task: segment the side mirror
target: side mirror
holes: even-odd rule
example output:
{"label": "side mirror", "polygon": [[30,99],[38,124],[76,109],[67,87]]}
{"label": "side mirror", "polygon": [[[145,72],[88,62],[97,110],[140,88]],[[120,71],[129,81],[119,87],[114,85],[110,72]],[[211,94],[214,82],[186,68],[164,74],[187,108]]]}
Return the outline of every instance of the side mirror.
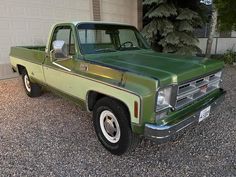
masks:
{"label": "side mirror", "polygon": [[54,41],[52,45],[53,47],[53,49],[54,57],[59,59],[63,58],[67,58],[68,56],[68,49],[66,44],[65,41],[59,40],[55,40],[57,41]]}

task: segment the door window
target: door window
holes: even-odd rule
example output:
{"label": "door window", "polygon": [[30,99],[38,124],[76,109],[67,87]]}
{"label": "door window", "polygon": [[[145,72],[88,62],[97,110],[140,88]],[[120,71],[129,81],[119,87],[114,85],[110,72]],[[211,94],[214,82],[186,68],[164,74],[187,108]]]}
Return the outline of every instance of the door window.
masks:
{"label": "door window", "polygon": [[[68,51],[66,52],[70,55],[74,55],[75,53],[75,41],[73,36],[72,29],[70,27],[66,26],[64,27],[57,27],[54,32],[53,37],[52,43],[54,43],[53,42],[57,40],[61,40],[65,42],[66,47]],[[52,48],[52,44],[51,43],[51,51],[53,47]]]}

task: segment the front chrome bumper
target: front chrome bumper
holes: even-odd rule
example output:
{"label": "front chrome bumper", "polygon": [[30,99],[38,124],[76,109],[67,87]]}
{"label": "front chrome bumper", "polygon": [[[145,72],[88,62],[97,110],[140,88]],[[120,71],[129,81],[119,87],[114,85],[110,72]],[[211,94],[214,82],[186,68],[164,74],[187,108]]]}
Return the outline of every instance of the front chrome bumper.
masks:
{"label": "front chrome bumper", "polygon": [[208,103],[203,105],[199,110],[195,112],[190,116],[186,118],[185,118],[178,122],[174,124],[168,125],[163,125],[149,124],[145,124],[144,135],[146,137],[155,141],[159,143],[161,143],[165,142],[169,140],[175,135],[182,130],[190,126],[190,125],[197,124],[199,121],[200,112],[205,108],[211,105],[211,112],[223,102],[225,95],[226,92],[223,90],[221,90],[221,94],[218,98],[212,99],[207,102]]}

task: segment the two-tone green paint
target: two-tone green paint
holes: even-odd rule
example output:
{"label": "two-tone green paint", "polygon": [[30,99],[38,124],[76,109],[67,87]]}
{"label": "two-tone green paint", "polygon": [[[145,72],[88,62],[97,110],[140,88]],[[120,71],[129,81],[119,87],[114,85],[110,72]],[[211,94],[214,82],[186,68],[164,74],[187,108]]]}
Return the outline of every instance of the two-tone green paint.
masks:
{"label": "two-tone green paint", "polygon": [[[87,105],[87,99],[89,91],[94,91],[117,99],[121,101],[128,107],[131,117],[132,130],[136,133],[143,134],[145,123],[155,123],[156,111],[155,113],[156,97],[157,91],[159,87],[163,87],[174,84],[178,84],[183,82],[221,69],[224,66],[222,62],[195,57],[187,57],[157,53],[149,49],[143,50],[115,52],[110,53],[92,54],[83,55],[80,50],[78,40],[75,40],[76,54],[71,58],[59,61],[52,59],[50,53],[50,49],[52,37],[50,35],[46,47],[41,46],[31,47],[12,47],[10,55],[12,65],[16,70],[18,65],[24,66],[27,70],[30,77],[33,81],[38,82],[46,87],[62,94],[78,103],[82,103],[83,106]],[[203,99],[194,104],[179,111],[172,112],[164,119],[159,120],[158,124],[162,125],[185,117],[180,115],[189,114],[197,108],[205,100]],[[76,29],[76,25],[72,23],[58,24],[51,29],[51,35],[57,26],[62,26],[66,25],[71,27],[73,31],[75,39],[78,39]],[[134,103],[136,100],[139,105],[139,118],[134,117]],[[214,97],[215,92],[207,96]],[[68,71],[58,66],[59,65],[68,69]]]}
{"label": "two-tone green paint", "polygon": [[16,69],[19,64],[27,69],[30,78],[35,81],[39,80],[42,85],[40,77],[33,71],[39,71],[41,68],[44,80],[43,85],[66,94],[70,97],[73,97],[82,100],[83,102],[87,102],[87,94],[91,91],[95,91],[102,94],[116,98],[126,104],[130,112],[132,124],[140,125],[139,118],[134,117],[134,112],[133,114],[134,106],[133,102],[137,101],[140,106],[140,97],[132,92],[129,91],[104,82],[81,75],[78,73],[74,73],[73,71],[69,72],[64,70],[57,66],[51,65],[46,65],[44,66],[37,64],[24,60],[13,57],[11,57],[11,63]]}

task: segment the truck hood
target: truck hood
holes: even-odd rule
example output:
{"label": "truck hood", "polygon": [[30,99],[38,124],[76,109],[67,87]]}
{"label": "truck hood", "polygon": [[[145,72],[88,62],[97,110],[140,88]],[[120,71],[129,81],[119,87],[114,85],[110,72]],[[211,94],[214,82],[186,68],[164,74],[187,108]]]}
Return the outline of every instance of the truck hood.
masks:
{"label": "truck hood", "polygon": [[99,64],[118,69],[135,73],[154,78],[159,80],[161,86],[170,84],[175,83],[180,83],[205,74],[219,70],[223,67],[223,62],[204,58],[188,56],[181,56],[170,54],[157,53],[151,50],[138,50],[134,51],[130,51],[114,52],[99,54],[85,55],[85,59],[93,62]]}

